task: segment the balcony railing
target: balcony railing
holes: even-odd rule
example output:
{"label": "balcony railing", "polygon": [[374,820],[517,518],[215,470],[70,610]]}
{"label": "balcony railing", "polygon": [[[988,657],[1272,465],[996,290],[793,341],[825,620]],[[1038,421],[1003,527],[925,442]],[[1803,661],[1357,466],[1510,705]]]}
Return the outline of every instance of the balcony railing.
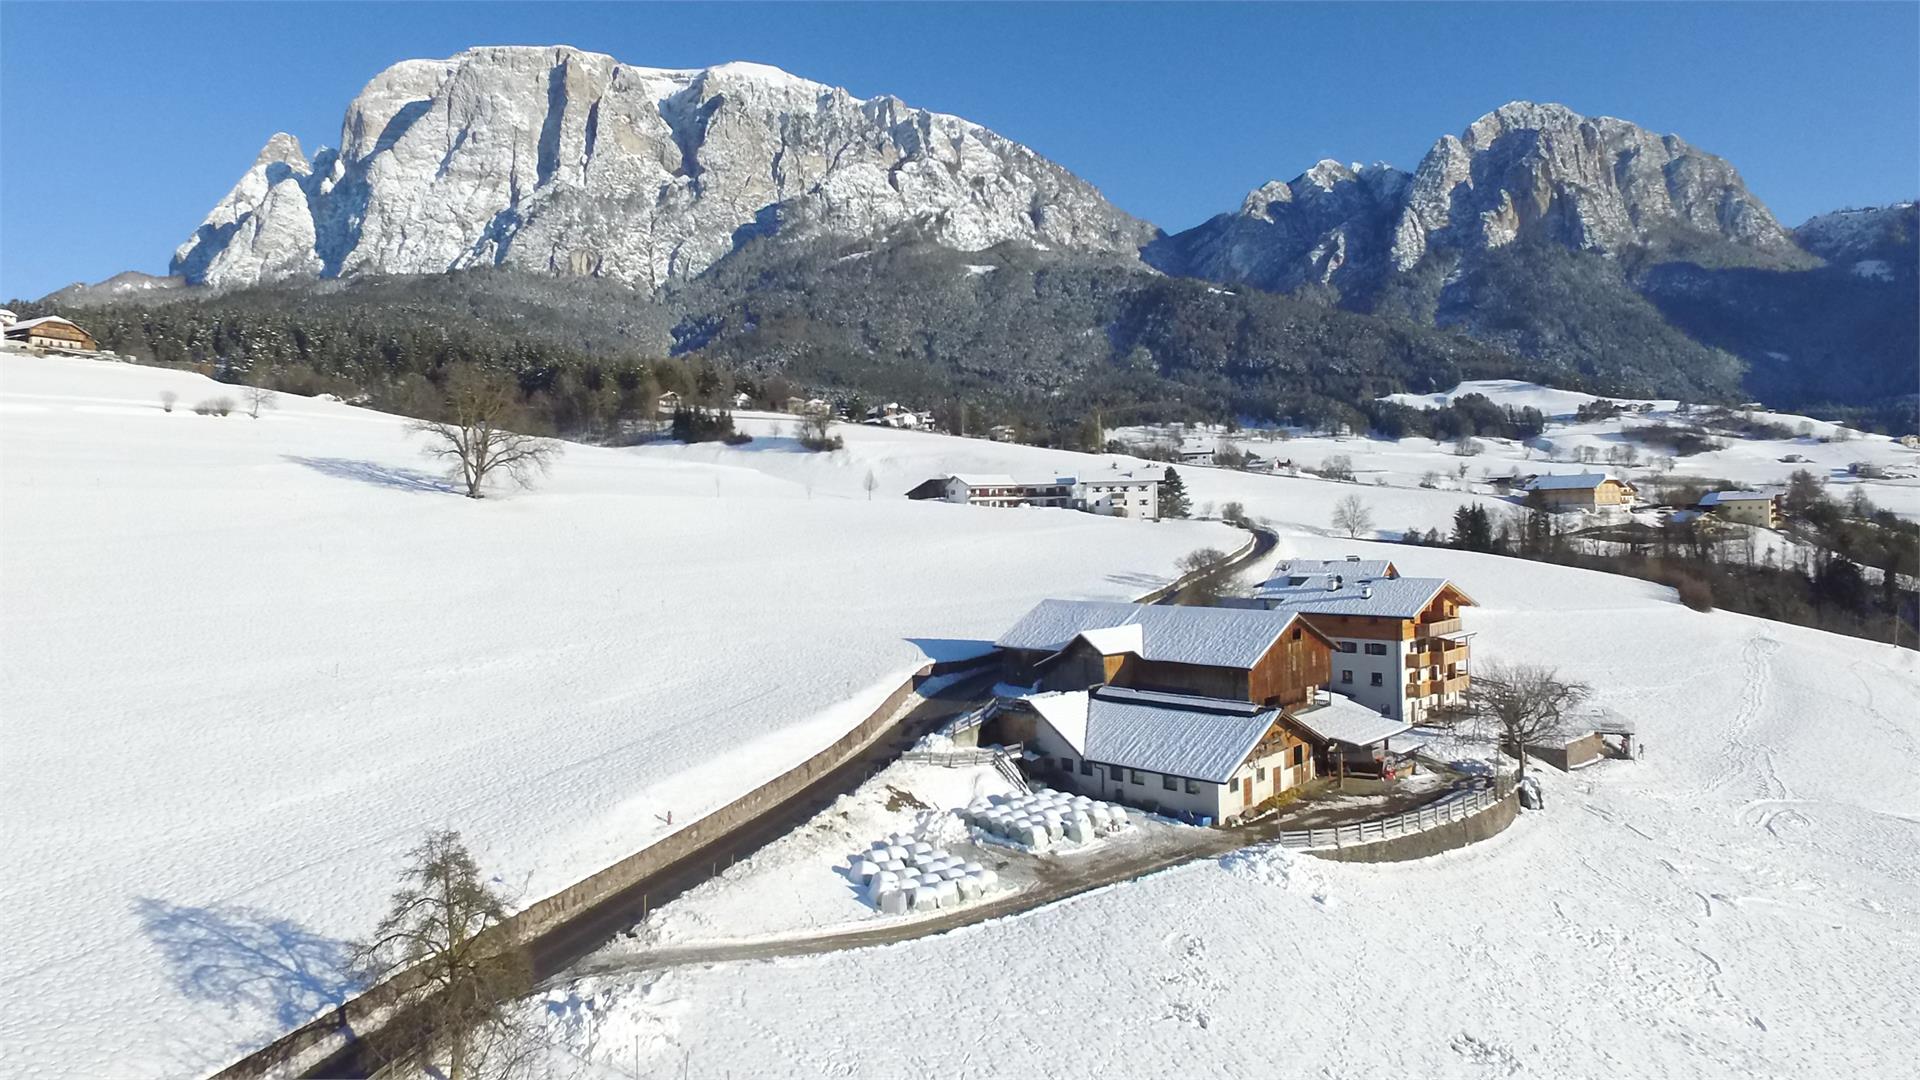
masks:
{"label": "balcony railing", "polygon": [[1422,637],[1428,637],[1441,636],[1458,632],[1463,628],[1460,617],[1455,617],[1448,619],[1436,620],[1421,624],[1416,628]]}

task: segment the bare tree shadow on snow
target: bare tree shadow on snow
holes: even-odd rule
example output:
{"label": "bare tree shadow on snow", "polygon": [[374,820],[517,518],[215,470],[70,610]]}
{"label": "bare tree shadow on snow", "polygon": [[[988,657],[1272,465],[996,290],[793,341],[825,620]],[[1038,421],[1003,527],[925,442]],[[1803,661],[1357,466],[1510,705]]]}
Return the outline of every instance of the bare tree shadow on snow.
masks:
{"label": "bare tree shadow on snow", "polygon": [[387,466],[370,461],[339,458],[318,458],[283,454],[283,459],[335,478],[351,480],[394,489],[438,494],[453,493],[455,489],[450,481],[442,476],[417,470]]}
{"label": "bare tree shadow on snow", "polygon": [[293,921],[253,909],[228,906],[190,907],[143,896],[132,904],[144,932],[165,957],[179,991],[189,999],[217,1002],[233,1015],[270,1015],[283,1029],[304,1023],[328,1008],[341,1006],[360,986],[351,972],[351,944],[313,932]]}
{"label": "bare tree shadow on snow", "polygon": [[1167,576],[1140,572],[1106,574],[1104,579],[1111,583],[1148,590],[1154,590],[1166,586],[1171,581]]}

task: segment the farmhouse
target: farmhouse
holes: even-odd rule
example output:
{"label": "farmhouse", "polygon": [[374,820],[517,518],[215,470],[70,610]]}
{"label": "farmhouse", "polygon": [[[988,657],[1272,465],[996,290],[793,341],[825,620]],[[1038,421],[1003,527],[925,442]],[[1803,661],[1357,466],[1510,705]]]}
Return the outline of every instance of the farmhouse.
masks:
{"label": "farmhouse", "polygon": [[1327,684],[1332,642],[1297,616],[1258,610],[1049,599],[1037,605],[995,642],[1005,655],[1009,681],[1038,681],[1043,689],[1082,689],[1101,684],[1282,706],[1302,705],[1311,700],[1314,690]]}
{"label": "farmhouse", "polygon": [[905,494],[912,499],[943,499],[950,502],[996,507],[1033,506],[1077,509],[1101,515],[1159,520],[1159,489],[1163,475],[1159,470],[1121,471],[1116,467],[1115,472],[1084,480],[1074,476],[1020,479],[1004,474],[952,474],[923,481]]}
{"label": "farmhouse", "polygon": [[657,400],[657,414],[662,415],[672,415],[682,407],[682,397],[677,391],[667,391],[659,396]]}
{"label": "farmhouse", "polygon": [[46,316],[27,320],[11,322],[4,327],[4,334],[7,340],[20,342],[34,348],[97,351],[97,343],[91,334],[69,320],[56,316]]}
{"label": "farmhouse", "polygon": [[1780,503],[1783,493],[1778,491],[1731,490],[1710,492],[1701,498],[1697,508],[1704,512],[1711,512],[1723,520],[1769,528],[1777,528],[1780,523]]}
{"label": "farmhouse", "polygon": [[1035,690],[1003,694],[991,725],[1000,741],[1021,743],[1049,781],[1063,788],[1161,811],[1214,820],[1242,815],[1275,795],[1315,778],[1344,756],[1376,757],[1409,726],[1324,690],[1332,644],[1298,616],[1258,610],[1048,600],[1037,606],[1001,638],[1011,679],[1035,680]]}
{"label": "farmhouse", "polygon": [[1603,508],[1631,506],[1636,493],[1631,485],[1606,473],[1580,473],[1576,474],[1548,474],[1535,477],[1524,486],[1529,496],[1539,495],[1549,510],[1598,510]]}
{"label": "farmhouse", "polygon": [[1230,600],[1235,607],[1256,607],[1299,615],[1333,642],[1330,687],[1390,718],[1420,724],[1432,710],[1460,706],[1469,683],[1469,643],[1461,633],[1460,609],[1475,602],[1447,579],[1402,577],[1390,561],[1349,558],[1345,560],[1288,560],[1277,564],[1275,576],[1258,586],[1251,597]]}

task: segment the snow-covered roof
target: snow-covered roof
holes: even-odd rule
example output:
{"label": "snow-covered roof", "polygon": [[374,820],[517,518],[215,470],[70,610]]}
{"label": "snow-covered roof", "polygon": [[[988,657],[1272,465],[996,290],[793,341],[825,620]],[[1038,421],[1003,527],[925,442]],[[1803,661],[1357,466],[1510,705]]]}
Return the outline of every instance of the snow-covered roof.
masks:
{"label": "snow-covered roof", "polygon": [[1096,762],[1217,783],[1226,782],[1279,717],[1279,710],[1243,702],[1106,687],[1088,694],[1082,756]]}
{"label": "snow-covered roof", "polygon": [[69,326],[78,329],[77,324],[58,316],[43,316],[35,318],[11,323],[6,329],[10,332],[24,330],[41,325],[58,324]]}
{"label": "snow-covered roof", "polygon": [[961,474],[957,473],[951,475],[950,479],[959,481],[969,487],[991,487],[1016,486],[1015,482],[1011,475],[1003,474]]}
{"label": "snow-covered roof", "polygon": [[[1439,592],[1451,583],[1445,578],[1409,577],[1367,579],[1326,575],[1312,583],[1295,586],[1288,584],[1288,578],[1275,578],[1257,588],[1253,596],[1275,612],[1412,619],[1428,606]],[[1464,603],[1474,603],[1463,593],[1459,593]]]}
{"label": "snow-covered roof", "polygon": [[1032,707],[1060,736],[1073,750],[1085,757],[1090,692],[1078,691],[1041,693],[1023,696],[1022,700]]}
{"label": "snow-covered roof", "polygon": [[1535,477],[1528,485],[1529,490],[1580,490],[1597,488],[1609,480],[1619,481],[1607,473],[1548,474]]}
{"label": "snow-covered roof", "polygon": [[1137,654],[1150,661],[1249,669],[1268,651],[1294,620],[1293,614],[1257,609],[1156,606],[1121,602],[1048,599],[1037,605],[995,642],[999,647],[1019,650],[1057,652],[1089,630],[1136,626],[1141,639]]}
{"label": "snow-covered roof", "polygon": [[1339,742],[1355,746],[1366,746],[1401,734],[1411,729],[1411,724],[1384,716],[1375,710],[1337,693],[1329,693],[1325,702],[1315,707],[1293,711],[1292,716],[1298,723],[1323,740]]}
{"label": "snow-covered roof", "polygon": [[1273,569],[1273,577],[1312,577],[1316,575],[1342,575],[1349,578],[1390,578],[1398,573],[1391,562],[1384,559],[1281,559]]}
{"label": "snow-covered roof", "polygon": [[1781,494],[1778,490],[1728,490],[1710,492],[1703,496],[1698,505],[1704,507],[1713,506],[1731,502],[1748,502],[1771,501]]}
{"label": "snow-covered roof", "polygon": [[1144,649],[1144,629],[1137,623],[1130,623],[1122,626],[1097,628],[1082,631],[1078,636],[1103,655],[1110,656],[1126,653],[1141,654]]}

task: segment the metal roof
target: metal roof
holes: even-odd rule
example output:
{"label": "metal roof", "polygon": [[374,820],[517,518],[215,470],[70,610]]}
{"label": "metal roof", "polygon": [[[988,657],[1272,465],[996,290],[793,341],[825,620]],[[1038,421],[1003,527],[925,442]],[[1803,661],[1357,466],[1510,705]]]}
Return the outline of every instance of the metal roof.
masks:
{"label": "metal roof", "polygon": [[1604,473],[1547,474],[1535,477],[1528,486],[1529,490],[1573,490],[1597,488],[1606,481],[1616,479],[1609,474]]}
{"label": "metal roof", "polygon": [[1211,607],[1156,606],[1119,602],[1048,599],[1033,608],[995,643],[1000,647],[1020,650],[1058,652],[1088,630],[1138,625],[1142,644],[1137,654],[1150,661],[1249,669],[1268,651],[1294,620],[1293,614],[1260,609],[1234,609]]}
{"label": "metal roof", "polygon": [[1396,618],[1413,618],[1428,606],[1439,592],[1450,584],[1446,578],[1399,577],[1363,580],[1352,578],[1341,578],[1337,587],[1328,588],[1331,578],[1322,578],[1320,583],[1295,586],[1270,581],[1256,589],[1254,597],[1276,612]]}
{"label": "metal roof", "polygon": [[1336,560],[1310,559],[1291,559],[1278,562],[1270,582],[1294,577],[1319,578],[1336,574],[1350,579],[1369,578],[1367,579],[1397,577],[1397,572],[1388,559],[1349,559]]}
{"label": "metal roof", "polygon": [[1082,756],[1095,762],[1224,784],[1258,744],[1280,715],[1277,709],[1191,696],[1133,691],[1120,688],[1100,688],[1088,696]]}
{"label": "metal roof", "polygon": [[1323,740],[1339,742],[1354,746],[1365,746],[1385,740],[1410,730],[1411,724],[1386,717],[1374,710],[1338,693],[1329,693],[1326,701],[1313,708],[1294,711],[1291,715],[1298,723]]}
{"label": "metal roof", "polygon": [[1726,490],[1709,492],[1700,499],[1698,506],[1713,506],[1728,502],[1743,502],[1772,501],[1782,493],[1777,490]]}

